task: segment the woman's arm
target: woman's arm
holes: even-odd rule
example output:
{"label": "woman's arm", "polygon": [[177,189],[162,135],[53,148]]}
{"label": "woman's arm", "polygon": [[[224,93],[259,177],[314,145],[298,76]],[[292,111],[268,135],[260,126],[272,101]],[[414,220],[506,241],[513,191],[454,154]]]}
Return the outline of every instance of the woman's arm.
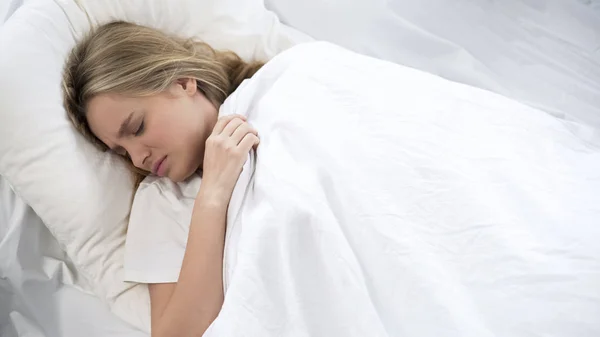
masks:
{"label": "woman's arm", "polygon": [[226,211],[227,204],[217,201],[212,201],[199,196],[193,210],[187,246],[178,282],[169,284],[156,284],[150,285],[150,292],[152,308],[152,336],[200,336],[208,327],[216,317],[222,305],[223,300],[222,273],[223,250],[225,229]]}
{"label": "woman's arm", "polygon": [[187,244],[178,281],[177,283],[159,284],[150,284],[152,337],[189,336],[201,336],[217,316],[223,304],[222,269],[227,207],[234,187],[248,153],[258,142],[256,131],[251,128],[241,116],[229,116],[219,120],[206,144],[203,172],[203,181],[194,205]]}

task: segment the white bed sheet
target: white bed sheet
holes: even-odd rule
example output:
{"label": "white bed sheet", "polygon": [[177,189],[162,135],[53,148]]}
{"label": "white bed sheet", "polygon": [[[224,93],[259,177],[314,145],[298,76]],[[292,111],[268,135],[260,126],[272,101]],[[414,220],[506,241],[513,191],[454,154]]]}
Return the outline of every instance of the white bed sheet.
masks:
{"label": "white bed sheet", "polygon": [[[600,0],[551,0],[461,1],[427,0],[421,1],[389,0],[310,0],[299,2],[292,0],[266,0],[268,7],[279,14],[283,21],[317,38],[334,42],[360,52],[428,71],[450,79],[495,91],[541,108],[557,115],[584,121],[600,128]],[[33,211],[18,198],[0,176],[0,336],[145,336],[118,319],[97,299],[72,286],[76,274],[69,267],[69,262]],[[13,7],[10,1],[0,5],[0,22]]]}
{"label": "white bed sheet", "polygon": [[23,1],[24,0],[4,0],[0,1],[0,28],[6,20],[12,15],[16,9],[22,5]]}
{"label": "white bed sheet", "polygon": [[[222,106],[220,114],[244,114],[261,133],[261,143],[255,159],[247,162],[229,204],[224,270],[227,297],[210,336],[446,336],[528,336],[600,336],[600,226],[600,141],[591,142],[587,137],[590,127],[564,120],[487,91],[445,80],[420,71],[356,54],[328,43],[318,42],[294,47],[271,62]],[[364,86],[375,78],[379,85]]]}
{"label": "white bed sheet", "polygon": [[13,191],[4,178],[0,177],[0,333],[1,337],[36,336],[79,337],[124,336],[141,337],[146,335],[137,331],[113,315],[101,301],[72,285],[77,283],[76,276],[65,255],[37,215]]}
{"label": "white bed sheet", "polygon": [[356,51],[436,74],[448,79],[493,91],[562,117],[584,121],[600,128],[600,0],[421,0],[417,1],[399,0],[266,0],[267,7],[277,12],[282,21],[316,38],[331,41]]}

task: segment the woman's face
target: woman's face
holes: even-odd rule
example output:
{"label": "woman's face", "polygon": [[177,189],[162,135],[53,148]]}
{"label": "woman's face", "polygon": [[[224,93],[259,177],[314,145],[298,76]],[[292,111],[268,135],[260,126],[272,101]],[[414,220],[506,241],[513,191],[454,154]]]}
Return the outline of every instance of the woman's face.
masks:
{"label": "woman's face", "polygon": [[135,166],[158,176],[165,176],[176,182],[183,181],[192,175],[202,164],[206,139],[210,134],[217,120],[218,110],[197,88],[195,79],[182,79],[173,84],[166,92],[147,97],[127,97],[115,94],[98,95],[90,100],[88,107],[87,118],[91,131],[105,144],[115,152],[122,155],[128,155]]}

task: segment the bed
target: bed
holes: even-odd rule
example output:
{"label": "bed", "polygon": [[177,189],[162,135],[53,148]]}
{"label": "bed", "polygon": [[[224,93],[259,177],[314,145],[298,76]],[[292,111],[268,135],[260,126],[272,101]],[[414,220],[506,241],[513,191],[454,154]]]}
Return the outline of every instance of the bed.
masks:
{"label": "bed", "polygon": [[[452,2],[437,0],[418,1],[326,1],[312,0],[301,3],[285,0],[266,0],[266,6],[277,14],[283,22],[316,38],[330,41],[362,53],[430,72],[451,80],[493,91],[541,109],[560,118],[581,121],[600,131],[600,1],[458,1]],[[44,225],[29,206],[16,194],[3,178],[0,182],[0,336],[8,336],[143,336],[147,335],[118,318],[97,298],[82,290],[77,272]],[[0,8],[0,19],[11,12],[21,3],[16,1]]]}
{"label": "bed", "polygon": [[0,181],[0,193],[2,202],[0,210],[1,255],[0,300],[0,336],[81,336],[84,331],[87,336],[145,336],[142,332],[137,331],[110,312],[104,304],[95,297],[75,286],[76,274],[69,261],[47,229],[31,208],[16,195],[3,177]]}

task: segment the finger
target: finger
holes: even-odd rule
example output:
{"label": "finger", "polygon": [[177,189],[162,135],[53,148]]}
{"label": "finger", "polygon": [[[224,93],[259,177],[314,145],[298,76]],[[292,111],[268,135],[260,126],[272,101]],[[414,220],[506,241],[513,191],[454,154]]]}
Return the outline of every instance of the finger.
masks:
{"label": "finger", "polygon": [[222,133],[224,129],[228,124],[231,121],[237,118],[242,120],[246,120],[245,116],[239,115],[227,115],[229,116],[220,117],[215,125],[213,129],[212,134],[218,134]]}
{"label": "finger", "polygon": [[247,133],[238,145],[241,150],[245,153],[249,152],[252,148],[256,146],[260,143],[260,139],[255,134],[251,133]]}
{"label": "finger", "polygon": [[245,123],[244,121],[238,118],[234,118],[236,119],[231,120],[225,127],[221,134],[222,135],[227,137],[231,137],[232,134],[241,126]]}
{"label": "finger", "polygon": [[242,141],[246,134],[251,133],[257,136],[258,136],[258,132],[247,123],[244,123],[237,128],[231,137],[232,142],[237,145]]}

